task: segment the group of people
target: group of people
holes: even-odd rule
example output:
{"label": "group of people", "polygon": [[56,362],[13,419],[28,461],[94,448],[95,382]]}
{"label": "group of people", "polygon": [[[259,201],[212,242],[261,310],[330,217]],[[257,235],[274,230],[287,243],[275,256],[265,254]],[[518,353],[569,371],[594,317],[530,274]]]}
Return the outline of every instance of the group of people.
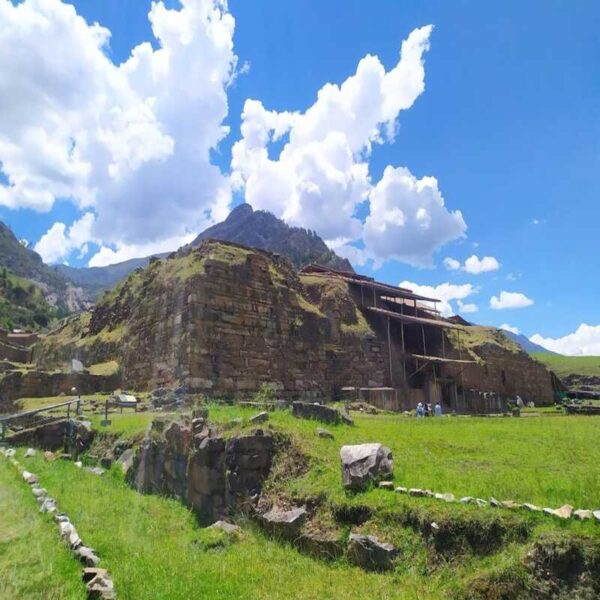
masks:
{"label": "group of people", "polygon": [[416,409],[416,416],[417,418],[433,416],[442,416],[442,408],[439,400],[432,409],[431,403],[425,403],[419,402]]}

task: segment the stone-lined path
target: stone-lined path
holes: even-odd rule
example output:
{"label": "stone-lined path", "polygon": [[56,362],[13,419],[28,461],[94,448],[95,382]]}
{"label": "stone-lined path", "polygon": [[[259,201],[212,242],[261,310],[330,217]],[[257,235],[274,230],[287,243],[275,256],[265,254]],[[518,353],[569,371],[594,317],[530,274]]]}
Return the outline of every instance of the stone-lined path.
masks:
{"label": "stone-lined path", "polygon": [[[6,449],[0,448],[0,453],[15,467],[22,478],[30,487],[31,491],[40,507],[40,512],[51,514],[57,526],[60,538],[68,545],[74,556],[85,566],[82,571],[82,577],[88,593],[88,598],[103,600],[116,600],[117,597],[112,579],[106,570],[99,567],[101,561],[93,549],[85,545],[79,536],[75,527],[67,515],[59,511],[56,502],[40,484],[37,476],[24,468],[16,458],[16,452],[13,448]],[[30,457],[35,455],[35,450],[29,448],[24,455]]]}

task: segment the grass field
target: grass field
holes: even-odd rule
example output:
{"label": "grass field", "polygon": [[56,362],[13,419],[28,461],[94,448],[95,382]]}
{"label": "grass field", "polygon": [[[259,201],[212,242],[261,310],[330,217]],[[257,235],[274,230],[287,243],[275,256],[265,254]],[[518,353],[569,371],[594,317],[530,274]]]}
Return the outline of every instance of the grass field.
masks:
{"label": "grass field", "polygon": [[544,353],[535,353],[532,356],[556,373],[558,377],[563,377],[571,374],[575,374],[589,376],[600,376],[600,356],[567,356]]}
{"label": "grass field", "polygon": [[15,468],[4,459],[0,460],[0,599],[55,600],[79,599],[84,597],[85,589],[81,581],[80,569],[65,547],[61,547],[57,542],[56,528],[48,517],[39,514],[37,505],[27,486],[19,481]]}
{"label": "grass field", "polygon": [[[355,415],[355,426],[330,426],[334,441],[316,437],[317,422],[294,419],[288,411],[273,411],[265,427],[285,432],[308,460],[308,471],[297,478],[283,471],[267,485],[267,493],[283,494],[297,501],[318,501],[323,507],[365,505],[374,511],[366,525],[351,529],[376,534],[402,550],[394,572],[372,575],[349,565],[344,559],[327,564],[303,555],[289,545],[268,539],[248,521],[242,521],[244,532],[240,541],[211,548],[206,542],[213,533],[199,527],[193,515],[177,500],[141,495],[128,487],[115,467],[102,478],[77,469],[71,462],[22,459],[72,518],[84,540],[98,551],[104,567],[111,571],[120,598],[143,599],[232,598],[460,598],[465,584],[483,573],[510,573],[512,578],[524,577],[522,562],[532,540],[541,534],[572,532],[600,540],[599,523],[564,522],[544,515],[442,503],[377,489],[350,496],[342,489],[338,450],[346,443],[381,442],[393,449],[395,485],[427,488],[440,492],[534,503],[555,508],[569,502],[577,508],[600,508],[600,476],[598,472],[600,421],[592,417],[534,416],[518,418],[449,417],[422,420],[396,415]],[[412,511],[428,523],[434,521],[460,532],[476,527],[489,532],[505,526],[515,528],[490,554],[460,550],[458,555],[435,558],[421,533],[397,517]],[[55,531],[36,510],[35,504],[15,472],[0,458],[0,510],[7,501],[24,506],[15,516],[16,522],[31,520],[42,533],[36,534],[36,542],[52,544]],[[91,418],[100,431],[113,437],[138,437],[156,415],[149,413],[112,414],[110,427],[100,428],[98,415]],[[56,576],[47,578],[47,598],[72,598],[80,583],[67,566],[44,565],[44,570]],[[237,406],[210,405],[210,419],[219,424],[243,416],[244,426],[226,431],[228,436],[251,428],[247,419],[258,411]],[[29,571],[20,567],[11,576],[12,598],[29,598],[25,585]],[[49,561],[61,561],[60,545],[56,539]],[[0,577],[9,570],[5,553],[0,554]],[[346,536],[352,527],[338,523],[334,525]]]}

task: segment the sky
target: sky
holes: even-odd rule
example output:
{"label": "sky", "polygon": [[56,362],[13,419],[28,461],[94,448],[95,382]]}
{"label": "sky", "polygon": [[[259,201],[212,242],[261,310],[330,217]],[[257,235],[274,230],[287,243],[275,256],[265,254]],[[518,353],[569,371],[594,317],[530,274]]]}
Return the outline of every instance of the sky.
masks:
{"label": "sky", "polygon": [[527,0],[506,2],[381,0],[269,1],[172,0],[154,3],[144,0],[21,0],[0,0],[0,218],[50,262],[97,266],[177,248],[244,201],[320,234],[334,250],[350,259],[358,271],[441,299],[444,314],[458,313],[474,322],[516,330],[550,349],[567,354],[600,354],[600,283],[595,236],[600,218],[600,60],[600,5],[594,1]]}

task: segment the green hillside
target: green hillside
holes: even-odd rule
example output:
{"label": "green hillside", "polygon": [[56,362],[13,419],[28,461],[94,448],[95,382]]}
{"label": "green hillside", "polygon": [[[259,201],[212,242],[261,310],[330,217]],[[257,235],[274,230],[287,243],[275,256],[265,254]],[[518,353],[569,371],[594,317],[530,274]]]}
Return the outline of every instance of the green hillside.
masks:
{"label": "green hillside", "polygon": [[533,353],[533,357],[544,364],[553,371],[560,377],[564,377],[570,375],[595,376],[600,377],[600,356],[567,356],[555,354],[543,353]]}
{"label": "green hillside", "polygon": [[47,328],[63,315],[56,308],[48,305],[40,288],[30,281],[17,276],[4,266],[0,270],[0,327],[8,329],[19,328],[29,330],[38,330]]}

